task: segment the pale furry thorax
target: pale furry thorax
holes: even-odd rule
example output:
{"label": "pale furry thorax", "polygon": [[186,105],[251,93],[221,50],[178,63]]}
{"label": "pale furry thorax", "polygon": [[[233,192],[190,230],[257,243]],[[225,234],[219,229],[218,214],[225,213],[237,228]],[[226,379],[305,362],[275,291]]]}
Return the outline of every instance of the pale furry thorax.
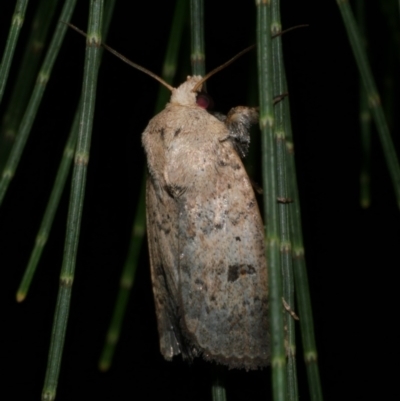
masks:
{"label": "pale furry thorax", "polygon": [[186,81],[178,87],[173,89],[170,101],[171,104],[175,104],[183,106],[196,106],[196,99],[197,93],[193,92],[192,90],[195,86],[201,79],[201,76],[188,76]]}

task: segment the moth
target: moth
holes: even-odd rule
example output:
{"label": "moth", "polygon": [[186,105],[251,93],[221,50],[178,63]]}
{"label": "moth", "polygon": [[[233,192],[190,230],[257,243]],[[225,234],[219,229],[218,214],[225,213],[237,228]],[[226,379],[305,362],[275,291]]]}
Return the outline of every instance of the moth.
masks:
{"label": "moth", "polygon": [[146,191],[147,228],[152,282],[158,326],[161,353],[167,361],[179,354],[188,361],[201,354],[205,359],[234,368],[256,369],[268,365],[270,353],[268,329],[268,283],[265,253],[264,228],[251,182],[240,159],[245,156],[250,142],[249,126],[259,120],[256,109],[239,106],[232,109],[226,117],[209,113],[206,108],[207,103],[201,90],[205,77],[191,76],[177,88],[170,87],[172,95],[164,110],[151,119],[141,138],[146,153],[149,172]]}
{"label": "moth", "polygon": [[[167,361],[180,354],[189,361],[200,355],[205,359],[234,368],[255,369],[269,365],[270,353],[268,326],[268,281],[263,224],[251,182],[241,160],[247,153],[250,141],[249,127],[258,121],[258,111],[254,108],[239,106],[232,109],[226,116],[208,111],[208,97],[202,90],[203,83],[210,77],[253,48],[251,46],[205,76],[190,76],[176,89],[152,72],[133,62],[103,43],[103,47],[130,65],[156,79],[173,93],[164,110],[151,119],[142,136],[149,171],[146,190],[146,206],[147,228],[152,284],[155,302],[161,353]],[[71,28],[86,36],[84,32],[68,23]]]}

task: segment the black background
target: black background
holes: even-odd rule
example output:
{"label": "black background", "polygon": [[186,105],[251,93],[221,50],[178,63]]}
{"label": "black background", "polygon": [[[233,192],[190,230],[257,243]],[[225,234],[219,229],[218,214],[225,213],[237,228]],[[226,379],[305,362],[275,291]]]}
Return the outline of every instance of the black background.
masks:
{"label": "black background", "polygon": [[[399,392],[392,366],[398,358],[396,322],[398,313],[397,291],[398,250],[400,242],[399,214],[376,132],[373,139],[372,207],[363,211],[358,203],[360,147],[358,121],[358,75],[336,2],[299,2],[291,0],[282,3],[283,29],[307,22],[310,26],[283,36],[293,121],[305,243],[323,389],[325,400],[362,398],[366,395],[395,398]],[[168,400],[210,400],[210,364],[197,360],[191,367],[177,359],[171,363],[164,361],[159,350],[146,247],[142,250],[140,264],[113,366],[108,373],[99,373],[96,367],[118,288],[119,275],[127,252],[133,216],[137,201],[144,156],[140,141],[141,133],[152,116],[159,84],[106,53],[101,68],[78,260],[57,400],[162,398]],[[15,294],[32,246],[80,91],[85,44],[82,37],[69,30],[52,75],[19,168],[0,211],[0,227],[2,279],[2,340],[3,390],[17,400],[39,400],[43,382],[62,257],[68,199],[68,190],[64,195],[52,232],[28,298],[22,305],[15,302]],[[127,2],[118,2],[107,43],[132,60],[160,74],[173,11],[170,2],[155,1],[134,6]],[[254,2],[205,2],[207,71],[218,66],[254,41],[256,19]],[[254,54],[244,57],[208,81],[208,90],[221,112],[240,104],[247,104],[248,71],[254,67]],[[228,400],[266,400],[272,398],[268,370],[261,372],[230,371],[228,381]],[[374,24],[370,45],[373,50],[372,63],[379,82],[383,81],[385,62],[381,49],[388,46],[386,22],[377,9],[370,8],[367,15]],[[182,39],[182,57],[176,84],[184,80],[189,61],[190,35],[187,27]],[[11,5],[1,6],[1,44],[5,43],[12,10]],[[87,2],[80,2],[71,21],[85,30],[87,22]],[[309,399],[300,346],[298,362],[301,400]],[[17,50],[3,104],[8,102],[22,46]],[[19,43],[26,40],[35,3],[31,1]],[[399,150],[398,119],[393,126],[393,136]]]}

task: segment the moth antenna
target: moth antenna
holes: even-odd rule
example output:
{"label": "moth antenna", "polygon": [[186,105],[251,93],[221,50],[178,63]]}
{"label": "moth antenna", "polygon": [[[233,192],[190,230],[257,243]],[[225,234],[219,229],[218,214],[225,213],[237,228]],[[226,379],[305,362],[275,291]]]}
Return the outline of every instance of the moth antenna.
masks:
{"label": "moth antenna", "polygon": [[251,50],[255,47],[255,45],[251,45],[243,50],[237,54],[232,58],[223,64],[213,70],[207,74],[196,84],[192,90],[192,92],[197,92],[200,86],[208,79],[215,74],[228,66],[235,61],[240,57]]}
{"label": "moth antenna", "polygon": [[[198,82],[192,90],[193,92],[197,92],[200,86],[209,78],[216,73],[230,65],[232,63],[240,57],[251,50],[255,47],[255,45],[251,45],[240,52],[232,58],[220,66],[216,68],[207,74]],[[310,26],[307,24],[301,24],[303,25],[298,25],[287,29],[277,34],[272,36],[272,38],[274,38],[296,29]]]}
{"label": "moth antenna", "polygon": [[[101,43],[101,46],[111,53],[113,54],[129,65],[141,71],[150,76],[156,80],[172,92],[174,88],[165,81],[160,77],[144,67],[141,66],[133,62],[115,50],[104,43]],[[87,37],[86,33],[70,23],[62,21],[61,22],[67,25],[71,28],[85,37]]]}
{"label": "moth antenna", "polygon": [[275,38],[282,35],[287,33],[293,30],[295,30],[299,28],[309,27],[309,24],[301,24],[287,29],[276,34],[271,37],[274,38]]}

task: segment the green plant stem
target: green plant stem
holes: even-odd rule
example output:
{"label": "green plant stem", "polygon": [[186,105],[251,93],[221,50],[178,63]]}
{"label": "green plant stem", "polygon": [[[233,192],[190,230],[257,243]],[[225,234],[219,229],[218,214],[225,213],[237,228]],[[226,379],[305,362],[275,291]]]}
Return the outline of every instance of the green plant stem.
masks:
{"label": "green plant stem", "polygon": [[50,197],[42,220],[40,228],[36,236],[34,247],[30,256],[29,262],[20,285],[17,291],[16,298],[18,302],[22,302],[26,297],[31,283],[42,253],[47,242],[55,214],[57,210],[61,196],[63,192],[70,169],[75,149],[78,132],[79,114],[81,106],[79,106],[74,118],[73,124],[66,144],[64,148],[62,159],[58,169],[56,177]]}
{"label": "green plant stem", "polygon": [[[296,175],[294,155],[294,150],[290,120],[287,119],[285,123],[288,169],[288,173],[290,192],[293,201],[290,214],[291,222],[292,253],[297,303],[300,323],[300,329],[303,346],[303,355],[306,366],[311,401],[322,401],[323,398],[318,365],[318,357],[314,333],[314,328],[311,303],[304,252],[299,194]],[[289,101],[284,104],[286,109],[285,114],[290,115],[290,110]]]}
{"label": "green plant stem", "polygon": [[[398,75],[396,72],[399,68],[400,62],[400,51],[393,51],[393,49],[400,49],[400,35],[398,10],[398,5],[393,1],[377,2],[379,11],[385,23],[385,29],[387,29],[387,34],[384,41],[379,44],[383,47],[383,58],[378,61],[383,66],[376,81],[381,81],[382,107],[384,111],[387,124],[393,133],[394,124],[397,111],[397,96],[398,92],[396,83]],[[367,33],[366,32],[366,18],[360,20],[358,16],[359,8],[359,3],[357,3],[355,11],[356,17],[360,32],[364,39],[366,44]],[[368,49],[366,45],[365,50],[368,54]],[[366,7],[363,2],[361,7]]]}
{"label": "green plant stem", "polygon": [[[318,355],[316,347],[314,332],[314,328],[310,295],[304,255],[304,251],[301,233],[300,211],[299,207],[295,207],[295,211],[294,215],[293,250],[294,266],[296,289],[296,294],[298,309],[303,347],[303,355],[306,366],[309,386],[310,398],[311,401],[322,401],[323,397],[318,365]],[[298,195],[294,195],[294,202],[299,202]]]}
{"label": "green plant stem", "polygon": [[146,182],[146,170],[144,170],[139,200],[136,211],[132,232],[130,247],[124,266],[120,281],[120,286],[111,322],[107,332],[106,339],[99,362],[99,370],[106,371],[110,368],[115,351],[116,346],[119,340],[122,324],[124,318],[129,297],[134,281],[138,263],[139,256],[143,241],[146,229],[145,222],[145,204]]}
{"label": "green plant stem", "polygon": [[43,401],[55,400],[55,398],[68,317],[72,287],[74,276],[84,195],[87,168],[88,163],[96,93],[96,87],[100,57],[101,35],[103,11],[103,0],[91,0],[88,29],[82,95],[82,110],[80,118],[78,139],[74,162],[70,200],[67,224],[63,263],[60,276],[60,284],[54,320],[45,381],[42,396]]}
{"label": "green plant stem", "polygon": [[[288,108],[284,105],[289,101],[288,96],[280,101],[274,106],[275,116],[275,133],[277,164],[277,188],[279,201],[278,206],[280,229],[280,245],[283,285],[283,296],[290,309],[294,311],[294,282],[292,260],[292,247],[290,231],[290,222],[289,213],[292,207],[288,194],[286,147],[286,128],[290,123],[285,122],[290,119],[290,114],[286,113]],[[273,93],[278,96],[287,92],[287,87],[283,62],[282,43],[280,35],[282,31],[280,17],[279,0],[272,0],[272,5],[271,36],[275,37],[272,41],[273,73]],[[287,345],[287,380],[288,390],[287,392],[288,400],[293,401],[298,400],[297,374],[296,367],[295,321],[289,313],[286,313]]]}
{"label": "green plant stem", "polygon": [[[318,357],[315,340],[313,319],[304,252],[301,217],[300,204],[296,173],[294,154],[294,149],[290,117],[290,105],[289,98],[285,98],[282,102],[283,108],[283,113],[285,117],[283,126],[286,138],[286,161],[288,186],[291,200],[290,207],[290,229],[292,248],[292,256],[296,298],[299,315],[300,329],[303,344],[304,360],[306,365],[310,397],[310,401],[322,401],[323,398],[318,365]],[[286,85],[286,77],[282,73],[283,85],[281,90],[285,91]],[[292,341],[289,338],[289,348]],[[289,352],[289,362],[290,360],[290,351]],[[290,303],[291,308],[294,305]]]}
{"label": "green plant stem", "polygon": [[271,13],[270,4],[260,0],[256,0],[257,14],[257,43],[260,113],[260,126],[262,138],[262,159],[264,202],[264,219],[267,223],[266,228],[266,234],[269,286],[269,304],[270,320],[272,384],[273,397],[274,401],[286,401],[286,360],[284,344],[284,335],[282,305],[282,277],[280,257],[279,232],[279,213],[277,205],[278,193],[276,171],[276,151],[274,139],[274,128],[275,120],[274,115],[272,85],[273,81],[272,74],[271,21]]}
{"label": "green plant stem", "polygon": [[358,28],[348,1],[344,0],[337,0],[338,5],[347,31],[348,36],[356,61],[365,89],[367,93],[369,106],[376,125],[386,161],[392,181],[398,206],[400,209],[400,168],[395,149],[382,108],[380,98],[370,69],[365,51]]}
{"label": "green plant stem", "polygon": [[44,47],[44,43],[46,39],[48,31],[58,0],[51,1],[49,5],[48,0],[42,0],[39,4],[31,26],[31,31],[28,42],[25,49],[11,97],[7,104],[7,108],[3,117],[0,135],[0,171],[2,171],[15,139],[20,121],[21,121],[24,111],[28,103],[30,94],[34,85],[34,81],[38,70]]}
{"label": "green plant stem", "polygon": [[[177,61],[182,38],[185,19],[188,9],[188,4],[187,0],[177,0],[174,13],[168,45],[162,71],[162,78],[172,85],[177,69]],[[165,107],[165,101],[167,101],[170,95],[163,86],[160,86],[161,91],[158,96],[156,110],[154,111],[159,112]],[[162,92],[164,95],[160,96]]]}
{"label": "green plant stem", "polygon": [[[133,285],[137,268],[140,253],[145,233],[145,219],[146,221],[145,206],[146,166],[144,166],[139,201],[134,220],[130,245],[127,258],[125,262],[120,282],[120,286],[110,326],[107,332],[106,339],[99,362],[99,369],[105,371],[109,369],[111,365],[116,346],[119,340],[121,330],[131,289]],[[171,31],[164,63],[162,78],[167,82],[171,84],[176,72],[177,61],[187,4],[187,0],[178,0],[176,6],[174,16],[171,27]],[[164,107],[170,94],[164,86],[160,85],[155,111],[157,113]]]}
{"label": "green plant stem", "polygon": [[190,0],[191,22],[191,52],[192,74],[196,75],[205,76],[205,54],[204,31],[204,0]]}
{"label": "green plant stem", "polygon": [[17,0],[10,28],[9,34],[7,39],[6,46],[0,66],[0,103],[1,103],[10,68],[19,34],[21,30],[24,21],[25,13],[28,2],[28,0]]}
{"label": "green plant stem", "polygon": [[[59,23],[56,28],[54,35],[37,78],[36,83],[27,108],[22,119],[15,142],[13,146],[3,171],[0,183],[0,205],[3,200],[8,187],[14,175],[28,137],[48,81],[50,77],[53,66],[64,38],[67,27],[64,23]],[[64,21],[69,21],[75,6],[77,0],[66,0],[63,8],[61,12],[60,19]]]}
{"label": "green plant stem", "polygon": [[[56,177],[40,228],[36,237],[35,244],[31,254],[29,262],[20,285],[17,291],[16,298],[18,302],[22,302],[26,297],[35,272],[39,262],[50,232],[55,214],[57,210],[62,193],[65,187],[66,182],[70,169],[72,160],[75,150],[77,136],[79,127],[78,126],[81,110],[81,101],[79,101],[79,105],[75,114],[73,123],[63,153],[62,159],[57,172]],[[116,0],[109,0],[106,4],[105,14],[104,35],[107,35],[108,29]]]}
{"label": "green plant stem", "polygon": [[212,390],[212,397],[213,401],[226,401],[227,399],[225,385],[226,368],[224,366],[220,365],[216,365],[212,370],[213,371]]}

